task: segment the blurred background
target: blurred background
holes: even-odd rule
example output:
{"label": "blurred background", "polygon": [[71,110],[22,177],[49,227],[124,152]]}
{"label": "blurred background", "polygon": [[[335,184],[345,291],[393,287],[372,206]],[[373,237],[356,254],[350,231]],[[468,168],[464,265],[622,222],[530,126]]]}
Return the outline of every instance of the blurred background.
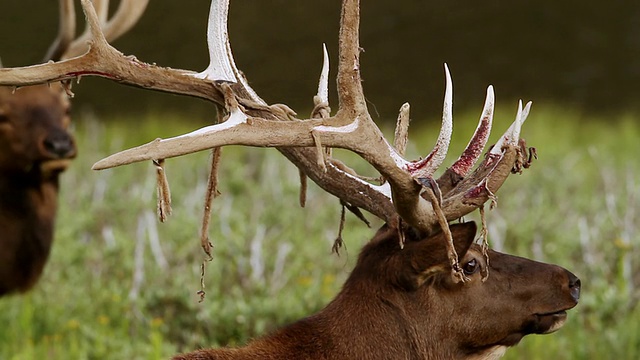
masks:
{"label": "blurred background", "polygon": [[[203,258],[198,239],[210,156],[206,152],[167,160],[167,173],[172,187],[174,215],[162,225],[155,218],[155,172],[149,163],[98,172],[88,170],[95,161],[112,153],[162,137],[175,136],[212,122],[215,108],[203,101],[126,87],[102,79],[86,77],[74,88],[73,113],[79,156],[61,179],[61,197],[54,249],[41,281],[29,294],[0,299],[0,359],[162,359],[174,353],[201,347],[238,344],[321,309],[339,290],[353,266],[359,250],[374,232],[349,215],[344,235],[346,247],[339,257],[330,253],[339,228],[340,206],[334,198],[311,185],[307,209],[298,208],[298,171],[274,150],[225,147],[220,172],[220,197],[214,201],[210,237],[215,245],[213,261],[206,263],[206,301],[198,303]],[[454,133],[448,163],[459,155],[475,128],[489,83],[495,86],[497,101],[492,142],[511,124],[519,98],[535,102],[522,134],[541,157],[521,176],[512,176],[500,190],[498,207],[487,214],[491,246],[499,250],[564,266],[582,278],[583,296],[564,328],[550,336],[529,336],[507,354],[505,359],[640,359],[640,162],[640,105],[640,2],[576,0],[394,1],[362,1],[361,39],[363,84],[373,118],[390,134],[401,103],[412,103],[409,158],[425,155],[433,145],[439,129],[444,88],[443,62],[450,66],[454,83]],[[340,0],[233,0],[230,12],[230,38],[236,61],[258,93],[269,103],[286,103],[304,117],[309,113],[321,66],[321,43],[327,43],[335,77]],[[121,51],[157,65],[200,71],[209,64],[205,38],[208,1],[153,1],[135,28],[113,44]],[[57,30],[56,1],[5,1],[0,12],[0,56],[5,67],[39,63]],[[347,155],[346,163],[365,172],[370,169]],[[336,93],[331,91],[331,104],[337,109]]]}

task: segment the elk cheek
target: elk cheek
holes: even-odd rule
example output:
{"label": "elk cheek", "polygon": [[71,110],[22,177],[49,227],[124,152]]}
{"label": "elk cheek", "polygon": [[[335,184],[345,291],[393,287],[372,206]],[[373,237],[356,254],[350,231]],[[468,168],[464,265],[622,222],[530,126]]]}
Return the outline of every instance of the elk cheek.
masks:
{"label": "elk cheek", "polygon": [[38,150],[34,149],[24,137],[19,135],[22,130],[10,125],[10,127],[4,132],[0,125],[0,167],[12,172],[17,171],[28,171],[31,169],[33,160],[36,157]]}

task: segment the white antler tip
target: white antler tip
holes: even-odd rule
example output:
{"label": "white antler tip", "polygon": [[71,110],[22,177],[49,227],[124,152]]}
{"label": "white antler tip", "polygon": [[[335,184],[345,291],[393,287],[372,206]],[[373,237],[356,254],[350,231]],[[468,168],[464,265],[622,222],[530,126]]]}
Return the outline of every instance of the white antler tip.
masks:
{"label": "white antler tip", "polygon": [[[522,100],[519,100],[517,113],[516,118],[509,130],[510,132],[509,138],[507,140],[508,143],[512,145],[517,145],[519,138],[521,127],[523,123],[526,118],[526,116],[523,117],[524,109],[523,111]],[[528,114],[528,109],[527,112]]]}
{"label": "white antler tip", "polygon": [[495,96],[493,88],[494,87],[490,85],[487,89],[487,91],[483,112],[483,117],[492,117],[494,109],[495,100]]}
{"label": "white antler tip", "polygon": [[318,91],[317,96],[321,98],[322,102],[328,103],[328,92],[329,70],[329,58],[327,49],[325,44],[323,42],[323,64],[320,78],[318,87]]}
{"label": "white antler tip", "polygon": [[414,174],[418,177],[427,177],[432,175],[439,167],[445,159],[451,139],[453,127],[452,111],[453,93],[453,85],[449,69],[446,63],[444,65],[446,82],[445,87],[445,94],[443,106],[443,112],[441,129],[437,140],[436,145],[429,155],[422,161],[418,167],[422,168]]}
{"label": "white antler tip", "polygon": [[512,145],[516,146],[518,144],[521,128],[529,113],[532,103],[528,102],[524,109],[522,105],[522,100],[519,100],[517,113],[514,121],[505,133],[501,137],[496,143],[489,153],[494,154],[500,154],[502,151],[502,147],[506,145]]}
{"label": "white antler tip", "polygon": [[532,104],[532,102],[530,101],[525,105],[521,118],[521,124],[523,124],[526,120],[529,114]]}
{"label": "white antler tip", "polygon": [[452,113],[453,91],[453,86],[451,77],[450,72],[446,63],[444,64],[446,81],[445,93],[445,97],[443,107],[443,115],[442,124],[444,132],[447,133],[448,131],[448,139],[451,135],[452,125]]}
{"label": "white antler tip", "polygon": [[519,102],[518,114],[516,120],[512,126],[513,128],[511,139],[510,143],[513,145],[517,145],[519,140],[522,126],[526,120],[529,114],[532,102],[528,102],[524,108],[522,108],[522,101]]}
{"label": "white antler tip", "polygon": [[487,98],[495,99],[494,89],[492,85],[489,85],[487,88]]}
{"label": "white antler tip", "polygon": [[445,74],[445,96],[443,110],[443,127],[446,122],[452,122],[451,113],[453,97],[453,86],[451,77],[449,69],[446,63],[444,64]]}

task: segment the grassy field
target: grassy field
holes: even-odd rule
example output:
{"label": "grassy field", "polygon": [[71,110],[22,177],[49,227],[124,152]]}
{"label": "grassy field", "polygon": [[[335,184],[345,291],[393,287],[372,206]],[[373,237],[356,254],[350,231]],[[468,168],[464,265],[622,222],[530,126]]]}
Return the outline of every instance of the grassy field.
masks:
{"label": "grassy field", "polygon": [[[311,186],[306,210],[297,206],[298,186],[296,169],[274,150],[224,148],[221,175],[221,196],[215,200],[210,237],[215,245],[213,261],[206,264],[206,301],[198,304],[202,255],[198,235],[207,176],[208,153],[201,153],[167,161],[167,174],[172,187],[174,215],[163,225],[155,219],[155,178],[152,164],[141,164],[100,172],[88,170],[93,162],[117,150],[192,129],[194,125],[169,115],[98,121],[88,114],[76,116],[80,156],[63,178],[56,240],[50,261],[38,286],[27,295],[0,298],[0,359],[163,359],[178,351],[225,344],[237,344],[320,309],[336,294],[352,267],[360,248],[374,232],[350,217],[344,235],[346,246],[340,257],[329,252],[338,229],[340,210],[337,200]],[[523,176],[512,176],[498,194],[499,206],[487,215],[492,246],[503,251],[560,264],[582,278],[583,296],[577,308],[571,311],[567,325],[554,335],[526,337],[521,344],[507,352],[506,359],[640,359],[640,245],[638,232],[640,211],[640,125],[635,117],[623,115],[602,119],[554,108],[534,108],[522,134],[532,146],[537,147],[540,158]],[[455,156],[463,149],[477,121],[475,116],[457,116],[451,153]],[[438,130],[415,123],[411,150],[415,156],[430,150]],[[497,115],[493,141],[507,127],[513,113],[505,111]]]}

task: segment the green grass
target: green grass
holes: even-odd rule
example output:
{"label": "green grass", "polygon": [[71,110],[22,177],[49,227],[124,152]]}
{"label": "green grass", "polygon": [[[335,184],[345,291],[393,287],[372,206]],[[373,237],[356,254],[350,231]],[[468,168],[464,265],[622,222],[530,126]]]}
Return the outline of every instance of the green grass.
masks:
{"label": "green grass", "polygon": [[[322,308],[334,296],[346,278],[361,247],[374,232],[350,216],[344,236],[347,248],[339,258],[329,252],[337,232],[340,213],[339,202],[312,185],[306,210],[297,206],[298,189],[297,170],[273,149],[224,148],[221,173],[221,197],[215,199],[210,237],[215,245],[213,261],[207,263],[205,282],[207,295],[204,303],[198,303],[202,255],[198,238],[208,166],[207,152],[166,161],[167,174],[172,188],[174,215],[162,225],[155,218],[155,176],[152,164],[138,164],[99,173],[89,170],[92,163],[108,154],[156,138],[190,130],[195,126],[167,114],[143,119],[109,119],[99,123],[88,116],[77,116],[77,135],[81,155],[63,177],[56,241],[50,261],[38,286],[26,295],[0,298],[0,359],[162,359],[178,351],[225,344],[238,344]],[[537,149],[540,159],[521,176],[512,176],[498,193],[499,207],[487,214],[492,245],[507,252],[560,264],[576,273],[583,280],[583,294],[580,305],[570,312],[568,324],[553,335],[526,337],[521,344],[507,352],[506,359],[635,359],[640,357],[640,253],[638,235],[640,208],[640,161],[640,127],[633,116],[618,115],[606,121],[561,109],[534,108],[522,134]],[[428,151],[433,143],[437,128],[413,124],[411,152],[416,155]],[[475,115],[457,117],[451,153],[460,153],[475,125]],[[493,140],[507,127],[512,113],[497,114]]]}

